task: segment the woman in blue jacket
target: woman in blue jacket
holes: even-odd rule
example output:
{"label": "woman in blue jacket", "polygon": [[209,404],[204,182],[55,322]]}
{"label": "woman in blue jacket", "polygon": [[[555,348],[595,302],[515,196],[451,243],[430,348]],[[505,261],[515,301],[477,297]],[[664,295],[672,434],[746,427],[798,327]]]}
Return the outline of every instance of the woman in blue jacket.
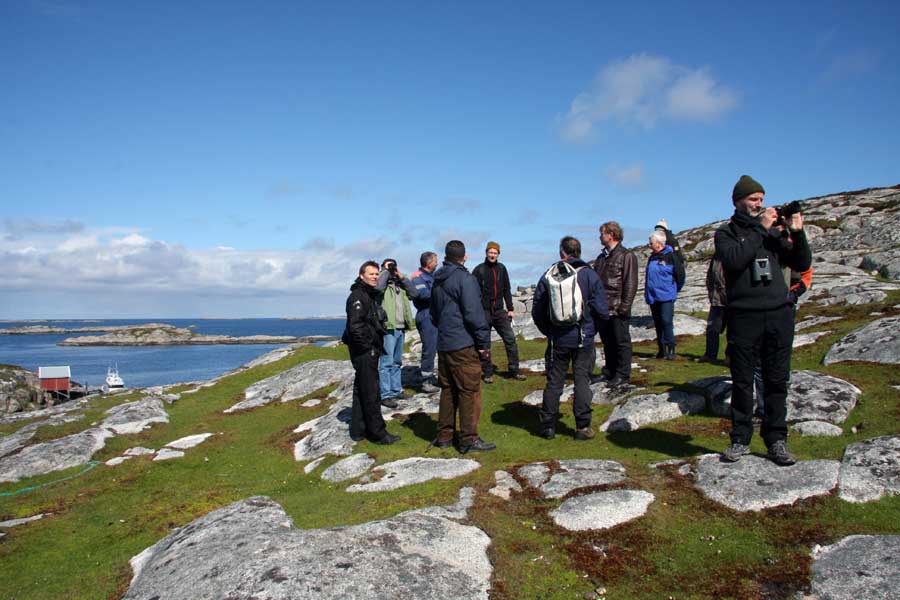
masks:
{"label": "woman in blue jacket", "polygon": [[672,247],[666,244],[666,237],[664,232],[657,230],[650,235],[649,240],[652,253],[648,259],[645,282],[645,300],[650,306],[655,328],[659,350],[656,357],[674,361],[675,355],[675,340],[673,327],[674,305],[679,289],[676,273],[683,268]]}

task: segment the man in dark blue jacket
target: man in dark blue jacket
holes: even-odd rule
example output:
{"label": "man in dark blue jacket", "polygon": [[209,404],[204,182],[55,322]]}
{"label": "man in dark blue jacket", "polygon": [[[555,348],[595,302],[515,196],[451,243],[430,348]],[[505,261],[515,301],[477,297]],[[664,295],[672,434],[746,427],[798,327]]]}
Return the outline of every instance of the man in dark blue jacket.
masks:
{"label": "man in dark blue jacket", "polygon": [[444,264],[434,275],[430,310],[432,322],[438,328],[439,382],[441,389],[438,432],[434,445],[441,448],[452,446],[457,412],[459,412],[459,451],[463,453],[493,450],[497,446],[479,439],[477,429],[482,406],[481,391],[481,358],[490,359],[490,332],[482,307],[479,286],[473,275],[463,266],[467,258],[464,244],[456,239],[446,243]]}
{"label": "man in dark blue jacket", "polygon": [[[749,445],[752,434],[753,390],[754,368],[761,362],[764,387],[764,418],[759,432],[768,449],[768,458],[779,465],[792,465],[797,461],[787,448],[786,400],[794,330],[793,299],[781,271],[785,266],[800,272],[810,269],[811,253],[803,227],[802,215],[798,212],[782,220],[774,207],[763,208],[765,191],[762,185],[744,174],[733,188],[732,200],[735,210],[729,222],[715,232],[715,258],[721,261],[725,274],[727,305],[726,313],[728,348],[733,385],[731,402],[732,416],[731,444],[722,455],[725,460],[733,462],[750,452]],[[786,224],[790,237],[782,229]]]}
{"label": "man in dark blue jacket", "polygon": [[547,439],[553,439],[559,414],[559,403],[568,366],[571,360],[574,378],[575,396],[573,408],[576,425],[575,439],[589,440],[596,435],[591,427],[591,412],[592,392],[590,388],[590,375],[594,353],[594,341],[597,319],[607,319],[609,314],[607,296],[604,286],[597,273],[581,260],[581,244],[575,237],[566,236],[560,242],[559,253],[561,260],[577,270],[576,278],[582,301],[582,319],[577,323],[569,325],[557,325],[551,319],[552,304],[545,275],[539,280],[534,294],[532,314],[535,325],[548,339],[550,346],[550,361],[540,414],[541,436]]}
{"label": "man in dark blue jacket", "polygon": [[421,388],[423,392],[430,393],[437,392],[439,388],[435,387],[436,379],[434,373],[434,369],[438,331],[431,321],[430,313],[431,295],[434,280],[433,274],[437,267],[437,255],[433,252],[423,252],[420,257],[420,268],[410,278],[418,294],[412,301],[417,310],[415,321],[422,345],[420,366]]}

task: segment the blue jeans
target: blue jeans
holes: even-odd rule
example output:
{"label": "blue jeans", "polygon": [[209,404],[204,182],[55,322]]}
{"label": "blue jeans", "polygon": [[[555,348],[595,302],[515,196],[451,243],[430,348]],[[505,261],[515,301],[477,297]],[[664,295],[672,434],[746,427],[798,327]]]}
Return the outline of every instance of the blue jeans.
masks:
{"label": "blue jeans", "polygon": [[674,311],[674,301],[667,302],[656,302],[650,305],[652,315],[657,337],[657,341],[660,346],[675,345],[675,339],[673,327]]}
{"label": "blue jeans", "polygon": [[433,375],[435,370],[435,360],[437,345],[438,330],[431,321],[430,316],[430,310],[419,310],[416,316],[416,324],[422,343],[420,373]]}
{"label": "blue jeans", "polygon": [[405,334],[403,329],[391,329],[384,335],[384,346],[385,354],[381,356],[379,364],[380,391],[382,400],[402,395],[401,376],[402,357]]}

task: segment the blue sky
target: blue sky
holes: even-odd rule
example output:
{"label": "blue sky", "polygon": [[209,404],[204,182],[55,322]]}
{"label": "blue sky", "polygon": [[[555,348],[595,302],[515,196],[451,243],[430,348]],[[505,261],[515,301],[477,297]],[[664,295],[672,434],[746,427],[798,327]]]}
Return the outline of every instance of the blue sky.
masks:
{"label": "blue sky", "polygon": [[0,318],[91,317],[305,316],[342,313],[345,294],[362,260],[392,256],[411,272],[422,250],[441,251],[447,239],[461,238],[470,249],[470,267],[480,260],[486,240],[496,239],[517,284],[533,283],[554,256],[560,236],[579,235],[588,257],[600,250],[595,229],[602,221],[617,220],[626,228],[626,245],[640,245],[661,216],[677,231],[729,216],[731,187],[742,173],[751,174],[766,186],[768,203],[900,183],[897,136],[900,131],[900,2],[690,3],[432,3],[168,2],[9,0],[0,4],[0,241]]}

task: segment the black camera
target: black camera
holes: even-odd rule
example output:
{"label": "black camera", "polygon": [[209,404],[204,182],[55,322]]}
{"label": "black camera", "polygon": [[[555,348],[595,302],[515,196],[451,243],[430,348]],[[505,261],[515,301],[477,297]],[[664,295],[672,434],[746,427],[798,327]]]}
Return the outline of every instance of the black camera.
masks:
{"label": "black camera", "polygon": [[795,214],[803,211],[803,207],[801,202],[796,200],[775,208],[778,217],[776,223],[779,225],[786,225],[787,221]]}

